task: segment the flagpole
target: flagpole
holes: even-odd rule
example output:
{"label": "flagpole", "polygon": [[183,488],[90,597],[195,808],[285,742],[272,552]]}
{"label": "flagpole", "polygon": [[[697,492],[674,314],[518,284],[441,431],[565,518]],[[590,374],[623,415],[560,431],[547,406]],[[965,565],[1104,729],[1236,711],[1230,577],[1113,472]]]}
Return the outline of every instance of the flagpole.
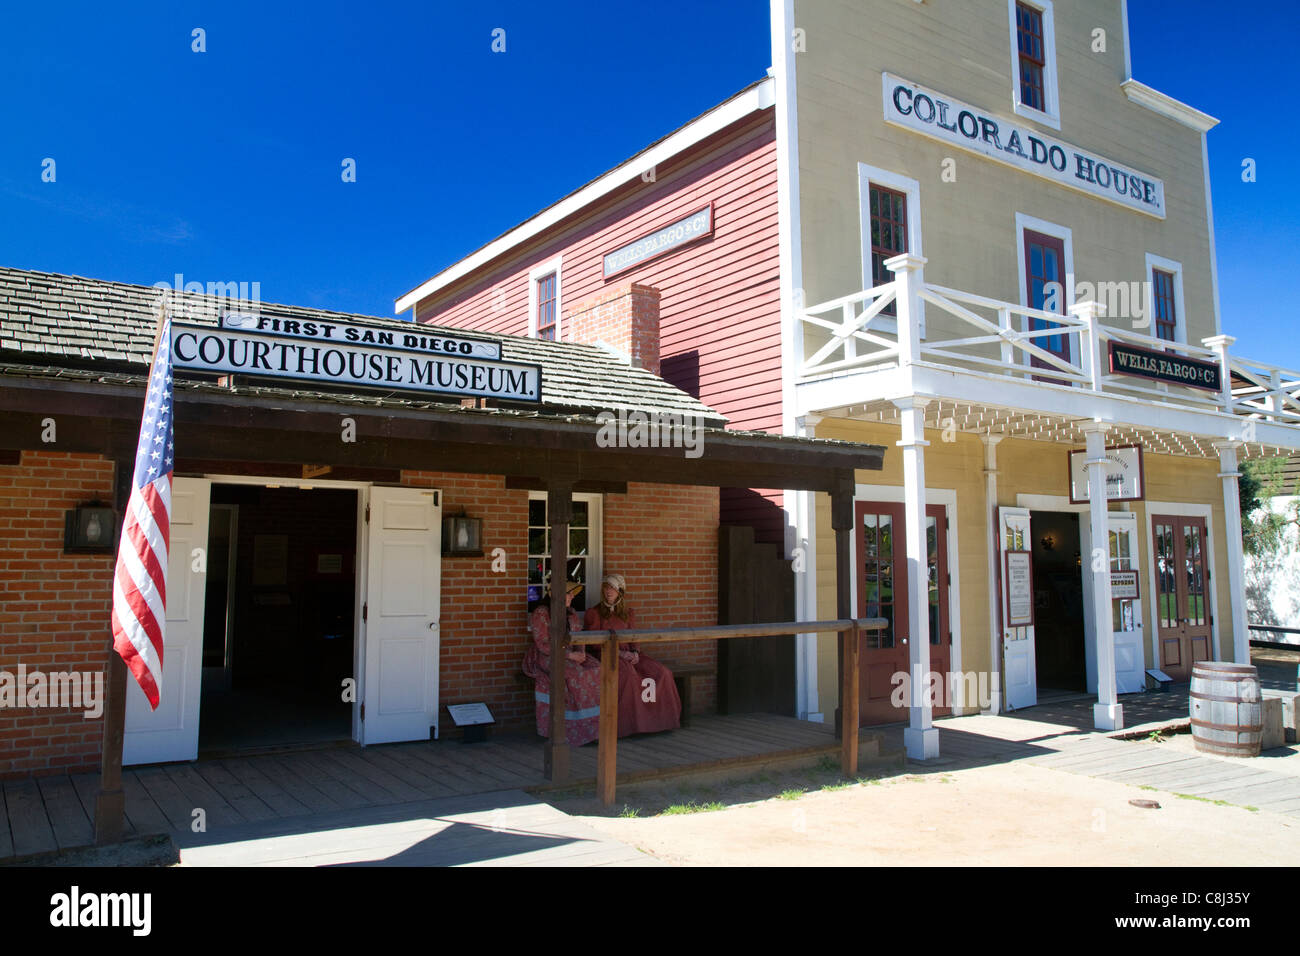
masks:
{"label": "flagpole", "polygon": [[[128,685],[128,670],[124,661],[114,648],[110,639],[107,696],[104,714],[105,722],[102,742],[100,786],[96,795],[94,829],[96,846],[121,842],[125,832],[125,803],[122,778],[125,714]],[[134,459],[124,460],[115,456],[114,506],[119,515],[124,515],[134,474]],[[168,312],[166,296],[159,299],[154,340],[150,355],[149,375],[157,357]],[[121,535],[117,546],[121,547]]]}

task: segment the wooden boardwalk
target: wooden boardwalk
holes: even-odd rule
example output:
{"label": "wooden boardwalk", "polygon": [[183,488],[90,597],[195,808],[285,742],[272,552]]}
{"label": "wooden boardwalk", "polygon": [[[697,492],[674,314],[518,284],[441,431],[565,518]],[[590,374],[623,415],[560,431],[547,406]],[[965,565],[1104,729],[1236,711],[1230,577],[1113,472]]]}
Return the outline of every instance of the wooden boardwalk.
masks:
{"label": "wooden boardwalk", "polygon": [[[210,834],[237,827],[471,795],[524,790],[535,792],[555,788],[543,775],[543,747],[539,738],[502,736],[471,746],[452,740],[363,747],[349,746],[141,767],[123,773],[128,838],[160,833],[190,834],[199,820]],[[774,715],[695,716],[690,726],[673,732],[622,739],[618,747],[619,784],[680,774],[723,773],[739,776],[775,765],[809,763],[840,751],[830,727]],[[0,858],[23,858],[92,844],[97,773],[8,781],[0,789]],[[560,786],[567,788],[595,783],[597,750],[594,743],[571,751],[571,779]],[[864,730],[860,752],[864,764],[878,759],[880,734]]]}

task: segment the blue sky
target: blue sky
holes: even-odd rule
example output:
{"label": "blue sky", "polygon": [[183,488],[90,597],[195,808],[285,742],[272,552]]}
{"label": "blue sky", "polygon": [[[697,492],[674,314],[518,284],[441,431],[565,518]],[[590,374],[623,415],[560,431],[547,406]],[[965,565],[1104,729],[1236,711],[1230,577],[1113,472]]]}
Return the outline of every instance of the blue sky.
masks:
{"label": "blue sky", "polygon": [[[658,0],[652,6],[599,3],[318,3],[285,11],[267,2],[207,4],[178,0],[117,10],[106,4],[10,4],[0,36],[0,103],[6,123],[0,165],[0,264],[150,284],[184,274],[189,280],[259,282],[264,299],[389,316],[394,297],[764,74],[769,63],[767,3]],[[1300,16],[1289,3],[1265,3],[1225,22],[1222,5],[1202,0],[1129,0],[1135,77],[1222,119],[1209,138],[1224,323],[1241,353],[1300,369],[1300,344],[1287,294],[1296,263],[1300,135],[1290,110],[1299,84],[1290,76]],[[1257,162],[1257,182],[1242,183],[1240,163],[1248,156]],[[492,29],[505,28],[506,54],[492,53]],[[191,52],[191,30],[205,29],[206,53]],[[356,160],[356,183],[341,181],[343,159]],[[44,158],[55,159],[55,183],[40,181]]]}

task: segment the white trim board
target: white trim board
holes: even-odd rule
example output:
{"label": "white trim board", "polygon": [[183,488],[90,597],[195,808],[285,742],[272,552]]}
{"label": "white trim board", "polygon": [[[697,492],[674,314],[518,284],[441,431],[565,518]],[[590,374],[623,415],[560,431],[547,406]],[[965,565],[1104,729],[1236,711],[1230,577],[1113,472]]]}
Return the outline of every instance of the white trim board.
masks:
{"label": "white trim board", "polygon": [[1145,509],[1143,517],[1145,527],[1139,529],[1147,541],[1146,554],[1148,569],[1148,582],[1150,601],[1144,602],[1150,606],[1150,639],[1153,665],[1160,667],[1157,613],[1154,538],[1151,532],[1151,519],[1154,514],[1165,514],[1204,518],[1206,527],[1207,572],[1209,571],[1211,603],[1210,611],[1213,621],[1211,628],[1213,660],[1222,660],[1220,649],[1220,619],[1223,612],[1218,603],[1217,582],[1217,571],[1215,567],[1215,534],[1212,505],[1182,502],[1167,502],[1147,500],[1143,502]]}
{"label": "white trim board", "polygon": [[774,104],[774,80],[767,78],[688,123],[675,132],[535,215],[530,219],[440,272],[395,301],[395,313],[401,313],[425,298],[528,240],[542,233],[606,195],[752,113],[771,108]]}
{"label": "white trim board", "polygon": [[[962,672],[961,613],[960,553],[958,535],[959,517],[957,493],[954,489],[926,488],[925,493],[926,505],[943,505],[948,524],[946,529],[947,551],[947,566],[950,579],[949,590],[949,623],[952,636],[950,668],[952,672]],[[857,483],[855,487],[854,501],[905,502],[905,487],[901,485],[880,485]],[[850,530],[850,551],[853,568],[857,569],[859,558],[856,549],[856,527]],[[856,615],[858,577],[855,571],[851,579],[851,605]],[[953,715],[957,715],[958,705],[963,710],[973,707],[980,711],[980,701],[970,702],[962,699],[959,704],[954,700]],[[964,697],[966,684],[963,680],[956,685]]]}

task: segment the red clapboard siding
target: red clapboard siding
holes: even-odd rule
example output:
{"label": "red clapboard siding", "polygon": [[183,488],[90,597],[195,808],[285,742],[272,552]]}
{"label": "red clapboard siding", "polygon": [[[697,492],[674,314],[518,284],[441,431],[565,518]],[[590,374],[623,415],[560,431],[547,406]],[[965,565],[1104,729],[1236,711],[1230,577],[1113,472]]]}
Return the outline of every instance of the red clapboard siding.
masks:
{"label": "red clapboard siding", "polygon": [[[505,334],[528,334],[529,270],[561,255],[561,335],[568,339],[567,317],[572,307],[604,292],[614,283],[630,281],[652,286],[660,292],[660,352],[663,376],[727,416],[733,429],[780,431],[782,425],[778,230],[774,122],[770,110],[747,118],[657,167],[653,184],[637,180],[592,205],[528,245],[511,251],[416,305],[417,321]],[[714,207],[714,235],[606,280],[601,269],[604,255],[710,204]],[[782,541],[781,491],[767,489],[743,494],[723,492],[721,521],[754,525],[761,541]]]}

